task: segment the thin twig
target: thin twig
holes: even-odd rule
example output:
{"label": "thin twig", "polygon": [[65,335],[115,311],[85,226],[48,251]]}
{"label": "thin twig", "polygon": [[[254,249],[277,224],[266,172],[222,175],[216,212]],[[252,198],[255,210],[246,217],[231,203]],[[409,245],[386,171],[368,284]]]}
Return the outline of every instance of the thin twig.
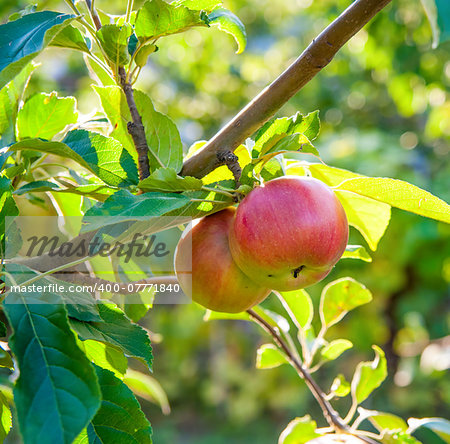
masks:
{"label": "thin twig", "polygon": [[133,89],[131,83],[126,78],[126,73],[124,67],[119,67],[119,74],[122,88],[125,94],[129,110],[132,118],[132,122],[128,122],[127,129],[133,140],[138,156],[138,162],[139,174],[141,181],[150,175],[148,153],[149,149],[146,138],[145,131],[140,114],[139,113],[135,102]]}
{"label": "thin twig", "polygon": [[247,312],[252,319],[262,327],[265,331],[271,335],[274,341],[286,354],[291,363],[303,379],[319,404],[328,423],[337,433],[350,433],[356,436],[361,440],[369,444],[378,444],[368,437],[360,435],[358,431],[351,431],[348,425],[344,423],[342,419],[334,409],[326,398],[325,394],[312,377],[307,368],[304,367],[302,363],[291,351],[289,347],[278,332],[252,309],[248,309]]}
{"label": "thin twig", "polygon": [[383,8],[392,0],[356,0],[316,38],[312,42],[294,63],[285,70],[273,83],[268,86],[197,152],[185,162],[182,171],[182,175],[189,176],[202,177],[221,165],[216,153],[222,152],[233,151],[269,119],[295,94],[328,64],[329,64],[340,48],[379,12]]}
{"label": "thin twig", "polygon": [[286,354],[288,358],[301,377],[302,377],[316,399],[320,406],[328,423],[337,431],[348,431],[349,427],[344,423],[338,414],[327,400],[325,394],[313,379],[307,369],[303,365],[301,361],[292,354],[289,347],[276,330],[253,310],[249,309],[247,312],[263,329],[271,335],[274,341]]}

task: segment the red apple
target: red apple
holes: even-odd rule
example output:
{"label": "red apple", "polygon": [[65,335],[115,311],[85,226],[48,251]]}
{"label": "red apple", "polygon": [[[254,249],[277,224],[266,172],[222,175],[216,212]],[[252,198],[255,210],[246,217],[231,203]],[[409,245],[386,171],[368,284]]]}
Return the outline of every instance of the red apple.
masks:
{"label": "red apple", "polygon": [[332,190],[321,181],[311,178],[289,176],[275,179],[251,191],[239,205],[230,234],[230,247],[233,258],[242,271],[252,279],[260,284],[279,291],[288,291],[311,286],[325,277],[342,255],[346,247],[348,239],[348,223],[344,209]]}
{"label": "red apple", "polygon": [[175,255],[175,269],[179,283],[184,292],[196,302],[209,309],[222,312],[235,313],[244,311],[260,302],[268,296],[270,290],[255,283],[239,269],[233,260],[229,248],[228,235],[233,222],[236,209],[231,207],[201,219],[190,229],[186,229],[177,247]]}

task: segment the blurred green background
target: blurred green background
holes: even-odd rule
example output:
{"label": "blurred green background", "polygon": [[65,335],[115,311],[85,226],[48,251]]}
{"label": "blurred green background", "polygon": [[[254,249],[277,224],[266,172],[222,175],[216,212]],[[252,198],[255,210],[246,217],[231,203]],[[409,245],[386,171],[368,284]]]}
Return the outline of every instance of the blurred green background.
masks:
{"label": "blurred green background", "polygon": [[[406,180],[430,191],[446,201],[450,201],[450,103],[449,99],[450,67],[448,42],[435,49],[431,48],[431,31],[419,0],[397,0],[387,7],[338,54],[333,62],[301,91],[279,112],[280,116],[320,109],[322,129],[316,144],[325,163],[372,176],[386,176]],[[365,403],[366,408],[392,412],[405,417],[450,416],[449,339],[450,226],[392,209],[391,223],[370,264],[352,260],[341,260],[326,281],[309,290],[317,307],[321,288],[330,280],[349,275],[363,283],[374,293],[374,301],[351,314],[330,332],[332,338],[349,338],[356,346],[335,362],[322,368],[317,375],[318,382],[326,389],[339,371],[350,379],[358,361],[372,359],[371,344],[379,344],[386,351],[389,365],[389,378]],[[163,415],[158,407],[143,400],[142,405],[154,426],[154,444],[207,444],[244,443],[273,444],[290,419],[310,413],[321,425],[325,424],[315,401],[292,369],[285,366],[270,370],[255,370],[256,348],[270,339],[254,325],[240,321],[203,321],[204,310],[194,305],[167,306],[156,305],[141,322],[154,333],[155,353],[154,374],[167,393],[172,409],[171,415]],[[248,46],[243,55],[236,55],[232,38],[215,30],[198,29],[164,39],[144,70],[136,86],[150,94],[158,110],[166,113],[176,121],[187,149],[195,140],[208,138],[296,58],[312,39],[351,3],[339,0],[225,0],[225,5],[239,16],[247,28]],[[60,95],[76,95],[80,111],[88,115],[99,105],[80,53],[51,49],[37,60],[42,64],[33,76],[28,93],[57,90]],[[125,1],[97,0],[96,7],[109,13],[124,14]],[[30,3],[22,0],[1,2],[0,12],[3,22],[13,12]],[[49,0],[38,8],[69,11],[64,4]],[[416,435],[426,443],[440,443],[433,435],[422,432]],[[366,245],[359,233],[352,229],[351,243]],[[344,414],[350,403],[343,399],[335,405]],[[266,306],[277,309],[275,300],[267,300]]]}

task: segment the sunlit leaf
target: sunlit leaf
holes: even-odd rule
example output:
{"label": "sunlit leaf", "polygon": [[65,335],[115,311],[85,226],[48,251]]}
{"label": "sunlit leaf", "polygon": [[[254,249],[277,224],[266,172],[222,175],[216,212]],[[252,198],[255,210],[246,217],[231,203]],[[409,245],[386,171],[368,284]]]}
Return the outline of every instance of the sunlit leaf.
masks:
{"label": "sunlit leaf", "polygon": [[351,387],[352,398],[359,404],[365,400],[374,390],[380,386],[387,376],[387,365],[384,352],[376,345],[372,346],[375,352],[375,359],[371,362],[363,362],[359,363],[356,369],[352,380]]}
{"label": "sunlit leaf", "polygon": [[243,52],[246,46],[247,41],[247,37],[245,27],[239,18],[229,10],[222,8],[217,8],[208,15],[208,24],[211,26],[217,26],[221,30],[227,33],[232,35],[236,42],[238,46],[236,53],[239,54]]}
{"label": "sunlit leaf", "polygon": [[388,178],[374,178],[360,177],[347,180],[340,184],[338,189],[347,191],[370,198],[413,213],[441,221],[450,223],[450,205],[430,193],[404,181]]}
{"label": "sunlit leaf", "polygon": [[50,46],[73,49],[81,51],[88,53],[90,52],[90,42],[86,40],[82,34],[79,29],[71,25],[68,25],[61,30],[51,41]]}
{"label": "sunlit leaf", "polygon": [[126,385],[138,396],[148,401],[156,404],[160,406],[163,414],[168,415],[171,411],[168,399],[166,393],[157,380],[153,377],[134,370],[128,369],[128,370],[123,380]]}
{"label": "sunlit leaf", "polygon": [[0,439],[3,443],[12,426],[12,417],[11,412],[8,401],[4,394],[0,392]]}
{"label": "sunlit leaf", "polygon": [[139,182],[138,187],[143,190],[148,191],[173,192],[192,190],[200,190],[203,186],[202,180],[192,177],[182,177],[177,175],[176,171],[172,168],[159,168],[152,173],[149,177]]}
{"label": "sunlit leaf", "polygon": [[108,24],[102,26],[97,32],[97,36],[109,60],[117,66],[122,66],[128,64],[130,58],[128,50],[128,38],[130,37],[132,30],[130,26],[120,26],[113,24]]}
{"label": "sunlit leaf", "polygon": [[291,421],[281,434],[278,441],[278,444],[304,444],[313,439],[322,436],[318,433],[316,433],[317,425],[315,421],[310,418],[309,414],[301,418],[297,418]]}
{"label": "sunlit leaf", "polygon": [[321,358],[328,360],[332,360],[336,359],[344,352],[352,347],[353,345],[351,341],[344,339],[338,339],[332,341],[323,348],[321,350]]}
{"label": "sunlit leaf", "polygon": [[350,392],[351,389],[350,384],[346,379],[344,375],[340,374],[333,380],[330,390],[331,393],[338,397],[343,397],[347,396]]}
{"label": "sunlit leaf", "polygon": [[265,344],[258,348],[257,353],[256,364],[256,368],[260,369],[264,369],[275,368],[283,364],[288,363],[286,357],[275,345],[271,344]]}
{"label": "sunlit leaf", "polygon": [[407,431],[408,426],[404,420],[400,417],[390,413],[387,413],[374,410],[369,410],[360,407],[358,408],[359,418],[360,422],[364,419],[369,419],[373,426],[381,432],[384,430],[396,430]]}
{"label": "sunlit leaf", "polygon": [[33,96],[27,100],[19,112],[17,118],[17,126],[18,134],[20,139],[31,138],[38,138],[50,140],[68,125],[76,122],[79,114],[76,110],[76,99],[73,97],[59,97],[55,91],[49,94],[40,93]]}
{"label": "sunlit leaf", "polygon": [[342,278],[328,284],[322,291],[320,303],[320,315],[323,325],[330,327],[338,322],[351,310],[372,300],[372,296],[370,291],[365,286],[351,278]]}
{"label": "sunlit leaf", "polygon": [[303,329],[307,329],[311,324],[313,317],[314,312],[313,307],[312,301],[308,293],[304,289],[294,291],[286,292],[280,292],[282,299],[282,303],[295,320],[295,323]]}
{"label": "sunlit leaf", "polygon": [[366,262],[372,262],[372,258],[371,257],[363,246],[357,245],[347,245],[347,246],[342,256],[342,258],[346,258],[359,259]]}

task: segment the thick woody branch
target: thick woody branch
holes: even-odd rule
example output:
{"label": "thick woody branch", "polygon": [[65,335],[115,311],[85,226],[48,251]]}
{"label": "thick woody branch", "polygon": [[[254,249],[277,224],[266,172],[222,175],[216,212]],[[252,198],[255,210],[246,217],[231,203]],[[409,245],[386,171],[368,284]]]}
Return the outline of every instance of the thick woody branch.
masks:
{"label": "thick woody branch", "polygon": [[119,67],[119,74],[122,88],[125,94],[129,110],[132,118],[132,122],[128,122],[127,129],[132,138],[138,154],[138,166],[140,179],[142,180],[149,176],[149,170],[148,147],[144,128],[141,117],[137,109],[134,97],[133,89],[131,83],[126,78],[126,73],[124,67]]}
{"label": "thick woody branch", "polygon": [[293,64],[286,69],[274,82],[267,87],[243,109],[193,156],[184,163],[182,174],[188,176],[202,177],[221,165],[219,153],[233,151],[257,130],[279,110],[283,105],[318,73],[329,64],[340,48],[379,12],[383,8],[392,0],[356,0],[312,42]]}

